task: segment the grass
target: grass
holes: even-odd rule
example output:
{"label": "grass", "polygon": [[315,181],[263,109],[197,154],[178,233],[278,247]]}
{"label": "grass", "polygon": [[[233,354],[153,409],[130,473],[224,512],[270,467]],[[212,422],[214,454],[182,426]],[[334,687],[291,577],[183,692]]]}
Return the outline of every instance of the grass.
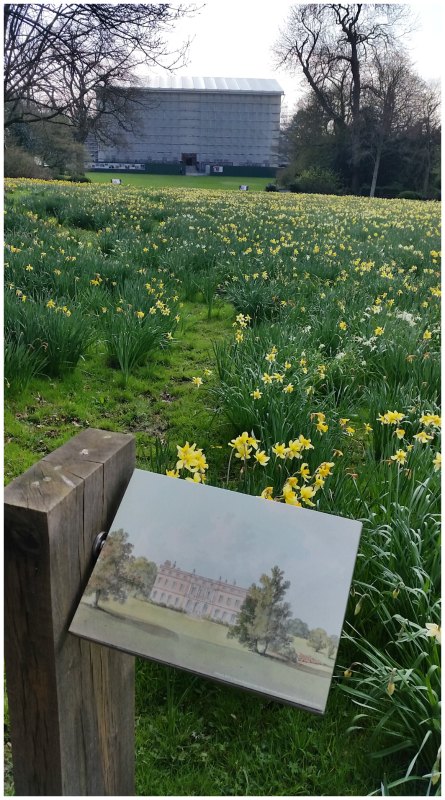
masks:
{"label": "grass", "polygon": [[110,183],[112,178],[120,178],[123,185],[144,188],[163,188],[167,187],[188,189],[192,188],[203,189],[211,189],[233,191],[239,191],[240,185],[248,185],[250,191],[263,191],[268,183],[275,182],[273,178],[234,176],[178,175],[172,175],[142,174],[115,172],[87,172],[86,176],[94,183]]}
{"label": "grass", "polygon": [[177,450],[172,446],[184,438],[184,430],[189,438],[202,443],[203,447],[211,448],[214,441],[225,440],[229,433],[227,423],[205,402],[206,394],[202,388],[191,391],[191,378],[212,364],[212,341],[217,341],[226,333],[228,321],[232,316],[231,306],[223,305],[209,321],[204,305],[196,303],[186,303],[182,311],[184,319],[181,335],[173,349],[154,353],[148,365],[139,368],[137,374],[129,376],[126,387],[119,371],[108,368],[106,348],[101,342],[91,348],[75,372],[61,379],[35,379],[20,396],[8,400],[4,418],[5,448],[4,476],[7,483],[45,455],[62,444],[86,426],[133,433],[136,439],[138,466],[154,468],[155,442],[160,439],[168,446],[170,442],[173,460]]}
{"label": "grass", "polygon": [[[110,186],[110,174],[95,174],[92,186],[10,182],[5,223],[7,246],[5,269],[12,346],[7,353],[9,375],[21,369],[24,379],[6,388],[4,477],[7,482],[87,426],[135,434],[138,467],[162,472],[176,463],[176,444],[194,443],[206,452],[211,482],[224,486],[228,469],[228,441],[253,426],[264,447],[303,434],[311,437],[315,449],[304,454],[312,473],[321,461],[335,461],[334,473],[315,497],[319,509],[364,520],[364,530],[346,617],[347,636],[342,638],[326,716],[319,720],[292,708],[164,666],[137,661],[137,792],[141,795],[359,795],[407,790],[416,795],[438,791],[427,778],[436,757],[438,736],[436,643],[425,634],[425,624],[438,622],[437,519],[439,428],[426,422],[427,444],[413,439],[422,429],[421,414],[438,414],[439,292],[439,228],[437,204],[244,192],[237,189],[244,181],[253,189],[259,179],[211,177],[123,175],[124,187]],[[110,365],[103,314],[117,314],[116,305],[150,314],[145,288],[147,283],[154,289],[149,297],[167,304],[176,292],[180,318],[169,339],[124,374]],[[31,305],[39,302],[50,313],[81,314],[92,335],[75,368],[59,376],[39,377],[20,344]],[[259,493],[267,483],[281,490],[285,471],[299,469],[300,462],[270,460],[267,469],[241,470],[242,463],[233,458],[229,470],[230,488]],[[395,425],[383,425],[377,418],[391,408],[402,412],[403,438],[395,440]],[[248,303],[256,324],[234,324],[237,313],[246,314]],[[406,465],[392,460],[397,447],[405,451]],[[213,191],[188,191],[197,180]],[[282,393],[287,380],[293,385],[292,393]],[[45,335],[57,344],[59,333]]]}
{"label": "grass", "polygon": [[369,760],[366,751],[366,734],[360,733],[352,737],[345,735],[349,711],[338,692],[331,692],[326,717],[319,718],[293,708],[166,667],[139,661],[137,665],[136,724],[137,749],[136,753],[138,793],[144,795],[190,795],[321,796],[325,795],[362,796],[378,781],[378,765]]}

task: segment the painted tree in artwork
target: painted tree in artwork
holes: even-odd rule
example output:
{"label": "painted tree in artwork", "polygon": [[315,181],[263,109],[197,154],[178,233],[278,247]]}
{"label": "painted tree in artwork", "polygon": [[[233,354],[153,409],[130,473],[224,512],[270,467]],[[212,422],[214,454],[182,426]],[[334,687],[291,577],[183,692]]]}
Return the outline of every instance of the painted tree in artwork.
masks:
{"label": "painted tree in artwork", "polygon": [[316,653],[327,647],[329,642],[328,635],[323,628],[315,628],[310,631],[308,642],[315,650]]}
{"label": "painted tree in artwork", "polygon": [[157,575],[157,567],[155,563],[142,556],[130,560],[126,569],[126,579],[130,593],[139,598],[144,599],[148,599],[156,579]]}
{"label": "painted tree in artwork", "polygon": [[284,581],[284,573],[278,566],[274,566],[271,571],[271,575],[262,574],[258,585],[252,584],[241,607],[237,622],[227,633],[230,638],[238,638],[239,642],[251,650],[261,655],[266,655],[269,648],[276,651],[285,650],[290,644],[292,640],[289,631],[291,616],[291,608],[288,602],[283,602],[283,598],[290,585],[289,581]]}
{"label": "painted tree in artwork", "polygon": [[88,592],[94,593],[93,606],[97,607],[100,600],[105,600],[111,598],[122,603],[126,600],[128,592],[127,573],[130,562],[134,560],[132,556],[133,545],[128,542],[128,533],[122,529],[111,532],[108,536],[88,585]]}

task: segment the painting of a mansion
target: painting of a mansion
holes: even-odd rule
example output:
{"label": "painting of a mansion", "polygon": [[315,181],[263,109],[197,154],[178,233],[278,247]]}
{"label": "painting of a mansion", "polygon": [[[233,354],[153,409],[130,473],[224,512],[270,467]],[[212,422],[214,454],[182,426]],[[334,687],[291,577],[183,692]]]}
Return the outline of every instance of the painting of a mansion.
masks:
{"label": "painting of a mansion", "polygon": [[247,594],[247,589],[237,586],[236,582],[230,583],[222,579],[217,580],[204,577],[193,572],[189,572],[176,567],[176,562],[172,564],[168,559],[158,567],[157,576],[150,595],[151,601],[184,611],[191,616],[200,617],[205,617],[228,624],[234,624],[242,604]]}

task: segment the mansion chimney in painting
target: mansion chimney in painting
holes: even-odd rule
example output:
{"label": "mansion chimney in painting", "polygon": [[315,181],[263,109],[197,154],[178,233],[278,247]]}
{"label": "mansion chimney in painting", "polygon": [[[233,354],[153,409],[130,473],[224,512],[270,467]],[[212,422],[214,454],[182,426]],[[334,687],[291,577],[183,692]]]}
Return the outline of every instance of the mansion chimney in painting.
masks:
{"label": "mansion chimney in painting", "polygon": [[189,572],[176,567],[176,561],[173,565],[168,559],[158,567],[156,580],[150,595],[150,600],[156,603],[179,610],[183,610],[189,615],[197,617],[205,617],[228,624],[234,624],[242,604],[247,594],[247,589],[226,581],[207,578],[199,575],[194,572]]}

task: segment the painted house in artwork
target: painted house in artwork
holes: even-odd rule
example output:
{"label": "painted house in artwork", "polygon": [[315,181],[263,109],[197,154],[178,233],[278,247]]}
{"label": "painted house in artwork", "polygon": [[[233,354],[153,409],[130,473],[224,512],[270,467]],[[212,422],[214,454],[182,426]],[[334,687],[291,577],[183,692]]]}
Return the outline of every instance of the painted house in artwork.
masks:
{"label": "painted house in artwork", "polygon": [[194,617],[205,617],[231,625],[235,623],[242,604],[247,594],[247,589],[237,585],[235,581],[231,583],[221,578],[217,580],[201,576],[193,572],[186,571],[177,567],[176,562],[172,563],[168,559],[158,567],[156,580],[150,595],[150,601],[183,611]]}

